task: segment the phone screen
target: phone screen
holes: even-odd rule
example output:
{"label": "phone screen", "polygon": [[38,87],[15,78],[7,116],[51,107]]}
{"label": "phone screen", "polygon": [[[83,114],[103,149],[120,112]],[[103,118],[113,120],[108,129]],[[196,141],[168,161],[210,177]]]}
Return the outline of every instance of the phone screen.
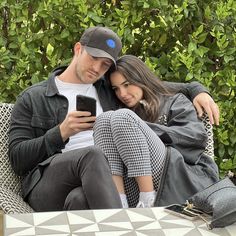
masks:
{"label": "phone screen", "polygon": [[87,111],[91,112],[92,117],[93,116],[96,116],[96,99],[95,99],[91,97],[81,95],[77,95],[76,98],[76,109],[79,111]]}

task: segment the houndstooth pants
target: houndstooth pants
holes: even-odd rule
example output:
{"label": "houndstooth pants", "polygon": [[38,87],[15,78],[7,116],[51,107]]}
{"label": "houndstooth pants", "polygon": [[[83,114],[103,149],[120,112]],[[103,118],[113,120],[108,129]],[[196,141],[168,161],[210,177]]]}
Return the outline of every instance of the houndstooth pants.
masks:
{"label": "houndstooth pants", "polygon": [[127,196],[129,207],[134,207],[137,205],[139,198],[139,189],[134,177],[152,175],[154,187],[156,191],[162,174],[165,158],[165,146],[160,139],[145,122],[132,111],[128,109],[118,109],[120,110],[104,112],[97,117],[94,127],[94,137],[95,145],[99,146],[103,151],[107,158],[113,175],[123,176],[124,180],[125,192]]}

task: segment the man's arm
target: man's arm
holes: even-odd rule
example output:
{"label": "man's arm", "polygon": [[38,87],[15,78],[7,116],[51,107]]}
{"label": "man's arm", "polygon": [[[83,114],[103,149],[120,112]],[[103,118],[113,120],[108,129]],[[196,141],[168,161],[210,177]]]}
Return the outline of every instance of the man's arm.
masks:
{"label": "man's arm", "polygon": [[[11,164],[16,174],[21,175],[25,175],[35,167],[41,162],[45,160],[49,157],[62,149],[65,145],[61,137],[59,126],[50,121],[50,119],[46,118],[39,119],[37,116],[33,116],[33,112],[31,108],[27,106],[22,97],[19,97],[17,100],[12,112],[11,118],[11,122],[9,134],[9,156]],[[47,125],[48,130],[44,129]]]}
{"label": "man's arm", "polygon": [[[184,158],[187,163],[195,164],[196,162],[204,151],[206,146],[207,134],[203,124],[197,117],[194,107],[190,100],[186,98],[186,96],[182,94],[174,95],[174,99],[167,105],[168,109],[168,119],[167,124],[164,125],[159,123],[147,123],[158,136],[165,144],[175,148],[182,154]],[[165,113],[166,113],[165,107],[164,109]]]}
{"label": "man's arm", "polygon": [[167,87],[173,92],[179,92],[185,94],[193,103],[197,112],[199,117],[203,116],[204,111],[207,113],[210,120],[211,124],[214,124],[219,125],[219,114],[220,114],[218,105],[216,104],[210,95],[208,91],[204,86],[197,82],[186,83],[182,83],[164,82]]}
{"label": "man's arm", "polygon": [[200,93],[193,99],[193,103],[197,112],[199,117],[202,117],[204,110],[208,115],[209,119],[212,125],[213,124],[219,125],[219,120],[220,114],[218,105],[215,103],[211,96],[207,93],[203,92],[204,93]]}
{"label": "man's arm", "polygon": [[30,97],[19,96],[13,109],[11,117],[11,122],[9,136],[9,156],[11,164],[16,174],[21,175],[21,176],[26,174],[34,168],[40,163],[44,161],[56,153],[59,153],[65,146],[71,136],[77,133],[85,130],[92,129],[95,118],[94,116],[90,116],[90,112],[78,111],[73,111],[68,113],[63,121],[59,124],[57,118],[53,114],[45,116],[45,114],[41,114],[38,109],[34,110],[33,106],[24,100],[30,100]]}

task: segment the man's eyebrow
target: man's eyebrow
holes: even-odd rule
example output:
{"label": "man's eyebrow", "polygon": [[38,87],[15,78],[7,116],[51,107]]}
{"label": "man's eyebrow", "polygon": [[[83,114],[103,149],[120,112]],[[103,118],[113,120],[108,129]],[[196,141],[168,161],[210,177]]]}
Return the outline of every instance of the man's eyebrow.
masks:
{"label": "man's eyebrow", "polygon": [[113,62],[110,58],[104,57],[100,57],[92,56],[95,58],[102,59],[104,63],[105,62],[113,63]]}
{"label": "man's eyebrow", "polygon": [[112,60],[108,59],[104,59],[106,60],[103,62],[111,64],[113,63]]}

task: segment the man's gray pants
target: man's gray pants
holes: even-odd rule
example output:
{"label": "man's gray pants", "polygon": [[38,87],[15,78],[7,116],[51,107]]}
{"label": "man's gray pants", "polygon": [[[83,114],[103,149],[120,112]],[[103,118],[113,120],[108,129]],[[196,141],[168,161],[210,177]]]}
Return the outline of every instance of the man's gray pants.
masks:
{"label": "man's gray pants", "polygon": [[36,211],[46,211],[69,210],[92,209],[120,208],[122,207],[119,195],[113,182],[109,165],[102,151],[98,148],[92,146],[84,148],[70,151],[58,154],[54,157],[48,166],[46,166],[39,181],[31,191],[27,198],[27,200],[31,206]]}

